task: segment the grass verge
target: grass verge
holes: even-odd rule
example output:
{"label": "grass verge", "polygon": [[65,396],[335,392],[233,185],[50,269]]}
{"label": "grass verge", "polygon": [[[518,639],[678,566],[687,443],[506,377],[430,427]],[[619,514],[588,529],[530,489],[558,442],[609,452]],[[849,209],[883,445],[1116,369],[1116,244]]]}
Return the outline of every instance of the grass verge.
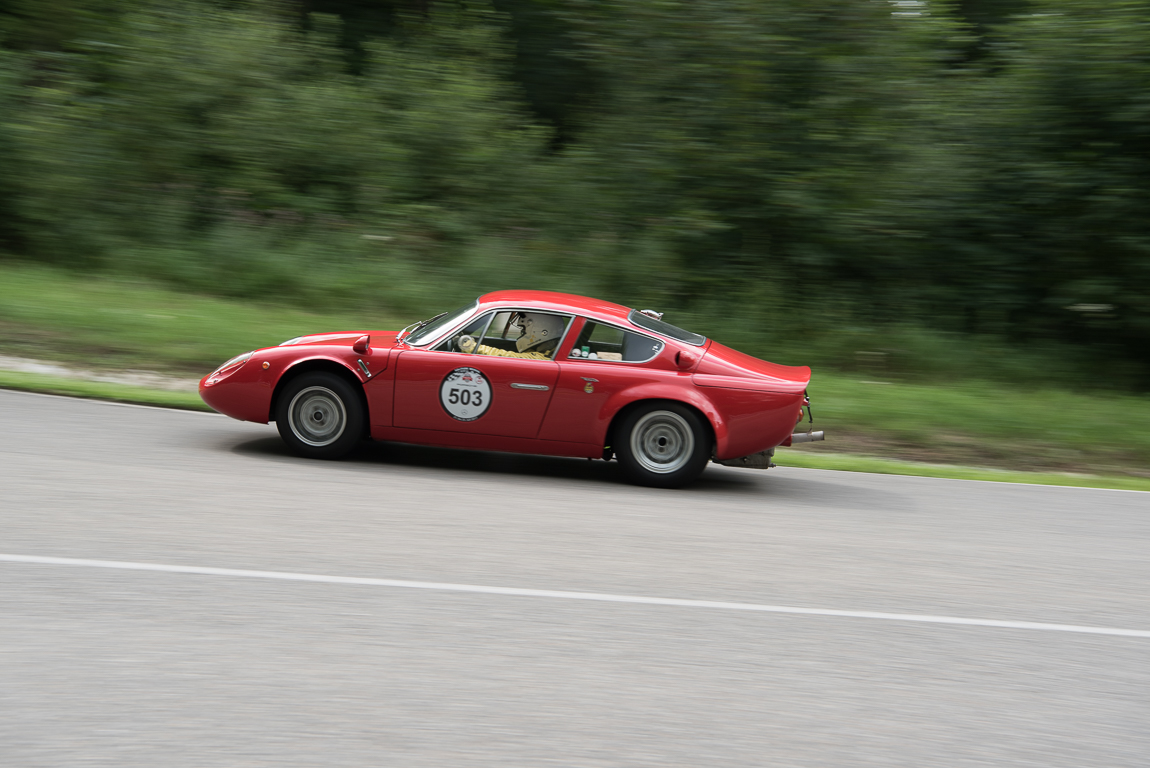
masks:
{"label": "grass verge", "polygon": [[[1002,471],[1044,474],[1042,482],[1073,486],[1075,478],[1128,476],[1135,485],[1150,478],[1150,396],[1014,386],[974,379],[942,382],[912,382],[844,374],[817,368],[810,388],[817,428],[825,430],[829,439],[788,452],[792,465],[877,471],[899,465],[903,474],[971,477],[970,471],[998,477]],[[398,328],[414,319],[383,310],[376,313],[319,313],[251,301],[218,299],[179,293],[147,282],[76,274],[48,268],[0,262],[0,352],[102,370],[140,369],[200,376],[235,354],[278,343],[292,336],[334,330]],[[0,373],[0,386],[175,407],[204,408],[197,396],[28,373]]]}
{"label": "grass verge", "polygon": [[119,384],[87,381],[41,374],[6,371],[0,371],[0,389],[8,389],[128,403],[158,406],[189,410],[212,411],[196,393],[189,393],[145,388]]}
{"label": "grass verge", "polygon": [[88,368],[115,370],[132,368],[169,373],[203,374],[238,353],[273,345],[302,334],[337,330],[398,328],[420,318],[397,318],[385,313],[316,313],[254,301],[228,300],[179,293],[144,281],[82,275],[49,268],[0,262],[0,353],[73,364]]}
{"label": "grass verge", "polygon": [[1124,476],[1011,471],[959,465],[945,465],[889,459],[845,453],[813,453],[803,450],[777,449],[775,462],[780,466],[900,475],[1028,484],[1127,490],[1150,492],[1150,479]]}
{"label": "grass verge", "polygon": [[1135,475],[1150,478],[1150,397],[1110,392],[1083,393],[1051,388],[1021,388],[972,380],[941,384],[867,380],[816,370],[810,388],[816,429],[826,429],[828,442],[804,445],[800,450],[817,454],[839,451],[936,464],[956,464],[1016,470]]}

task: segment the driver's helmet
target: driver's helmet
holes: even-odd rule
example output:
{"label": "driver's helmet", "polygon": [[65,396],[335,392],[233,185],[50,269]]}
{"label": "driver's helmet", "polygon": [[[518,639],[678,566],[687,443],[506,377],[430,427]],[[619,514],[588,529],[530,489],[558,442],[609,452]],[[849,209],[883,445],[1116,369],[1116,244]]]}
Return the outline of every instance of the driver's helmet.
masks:
{"label": "driver's helmet", "polygon": [[557,342],[562,333],[565,324],[563,318],[555,315],[535,313],[519,313],[512,319],[512,323],[522,329],[522,333],[516,341],[517,351],[524,352],[540,346],[550,342]]}

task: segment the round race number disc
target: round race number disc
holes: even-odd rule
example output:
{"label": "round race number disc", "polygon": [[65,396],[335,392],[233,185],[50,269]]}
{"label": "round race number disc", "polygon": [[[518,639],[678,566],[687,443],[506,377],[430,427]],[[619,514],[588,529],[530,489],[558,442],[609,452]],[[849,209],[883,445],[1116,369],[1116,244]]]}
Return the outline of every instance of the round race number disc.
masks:
{"label": "round race number disc", "polygon": [[461,421],[473,421],[481,417],[489,408],[491,401],[491,387],[484,375],[477,369],[466,367],[455,369],[446,376],[440,388],[440,398],[442,406],[450,416]]}

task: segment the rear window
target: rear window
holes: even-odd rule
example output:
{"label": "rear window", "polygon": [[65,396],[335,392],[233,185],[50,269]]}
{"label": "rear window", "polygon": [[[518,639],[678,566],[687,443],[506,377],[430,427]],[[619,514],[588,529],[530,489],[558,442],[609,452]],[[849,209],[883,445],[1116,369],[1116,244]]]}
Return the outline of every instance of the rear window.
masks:
{"label": "rear window", "polygon": [[628,316],[630,322],[639,327],[682,342],[696,346],[703,346],[706,342],[706,337],[690,332],[644,314],[637,310],[632,310]]}

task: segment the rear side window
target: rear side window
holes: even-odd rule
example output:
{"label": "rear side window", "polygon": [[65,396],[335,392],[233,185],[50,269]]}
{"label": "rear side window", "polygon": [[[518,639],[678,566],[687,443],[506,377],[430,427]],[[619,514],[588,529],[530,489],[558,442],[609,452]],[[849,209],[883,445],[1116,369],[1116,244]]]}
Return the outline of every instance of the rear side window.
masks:
{"label": "rear side window", "polygon": [[664,348],[664,343],[656,339],[606,324],[587,321],[567,359],[584,359],[623,362],[645,362],[654,358]]}

